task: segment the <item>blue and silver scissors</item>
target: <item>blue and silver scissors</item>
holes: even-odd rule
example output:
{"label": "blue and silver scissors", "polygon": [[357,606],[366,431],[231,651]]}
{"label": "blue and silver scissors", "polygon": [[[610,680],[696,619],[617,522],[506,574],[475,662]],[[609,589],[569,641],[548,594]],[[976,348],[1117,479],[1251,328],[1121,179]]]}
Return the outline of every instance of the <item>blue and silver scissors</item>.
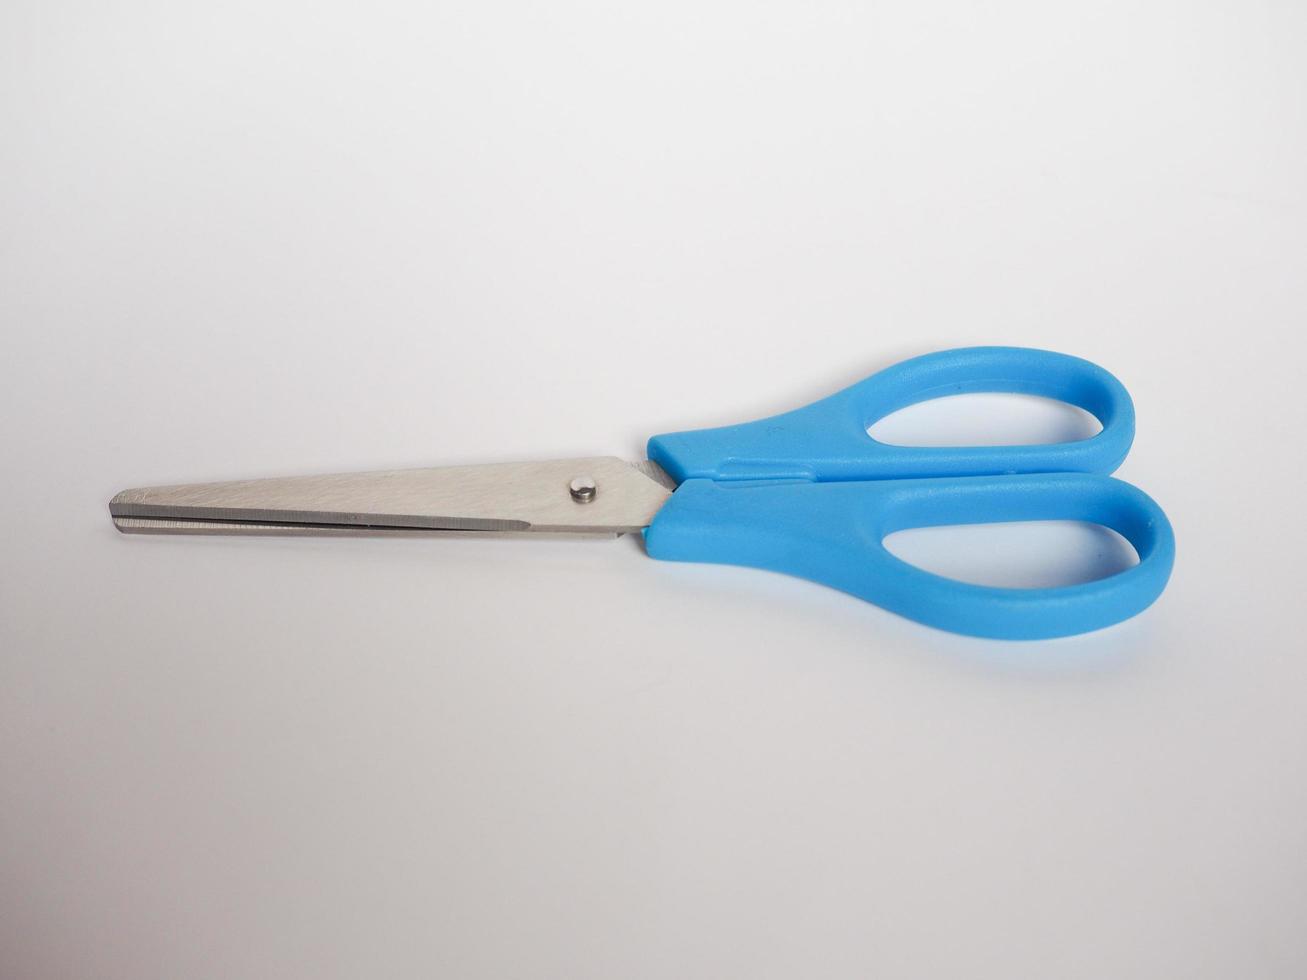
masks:
{"label": "blue and silver scissors", "polygon": [[[1015,639],[1049,638],[1091,631],[1127,619],[1149,606],[1165,588],[1175,556],[1172,530],[1162,510],[1144,492],[1108,476],[1126,458],[1135,430],[1130,396],[1114,376],[1087,361],[1066,355],[1023,348],[979,347],[940,352],[905,361],[803,408],[750,423],[655,436],[648,443],[648,460],[637,464],[606,457],[153,487],[124,491],[109,503],[116,526],[124,532],[309,534],[375,532],[554,532],[616,534],[643,531],[648,554],[658,559],[735,564],[784,572],[832,586],[922,623],[966,635]],[[1138,564],[1101,580],[1055,588],[1025,589],[973,585],[933,574],[891,555],[882,542],[895,531],[918,527],[1037,520],[1076,520],[1105,526],[1121,534],[1138,553]],[[944,448],[893,446],[870,437],[868,427],[898,409],[935,397],[978,392],[1009,392],[1043,396],[1078,406],[1098,418],[1102,430],[1088,439],[1054,444]]]}

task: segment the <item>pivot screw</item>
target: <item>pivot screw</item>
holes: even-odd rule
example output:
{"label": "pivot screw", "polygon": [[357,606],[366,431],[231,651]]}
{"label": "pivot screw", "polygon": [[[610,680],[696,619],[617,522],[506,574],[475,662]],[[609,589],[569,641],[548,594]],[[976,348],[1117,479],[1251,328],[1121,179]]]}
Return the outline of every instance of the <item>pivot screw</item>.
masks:
{"label": "pivot screw", "polygon": [[586,476],[574,478],[570,483],[569,488],[572,498],[579,503],[588,503],[594,500],[597,492],[597,485],[593,478]]}

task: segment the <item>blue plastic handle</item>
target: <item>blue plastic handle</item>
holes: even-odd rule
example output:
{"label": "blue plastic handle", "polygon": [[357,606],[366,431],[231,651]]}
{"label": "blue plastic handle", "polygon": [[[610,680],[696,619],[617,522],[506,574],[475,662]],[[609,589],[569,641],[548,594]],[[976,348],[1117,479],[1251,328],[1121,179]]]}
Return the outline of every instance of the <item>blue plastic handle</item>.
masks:
{"label": "blue plastic handle", "polygon": [[[1127,455],[1134,436],[1134,410],[1128,393],[1114,376],[1088,361],[1060,353],[1012,347],[974,347],[934,353],[904,361],[811,405],[763,420],[718,428],[659,435],[649,440],[647,454],[678,481],[700,478],[719,480],[798,479],[817,481],[876,480],[949,476],[1055,472],[1112,473]],[[874,440],[866,431],[874,422],[908,405],[937,397],[978,392],[1010,392],[1042,396],[1067,402],[1095,415],[1103,430],[1087,440],[1046,445],[937,448],[892,446]]]}
{"label": "blue plastic handle", "polygon": [[[1146,494],[1125,483],[1100,475],[1068,473],[870,482],[762,484],[724,483],[695,479],[682,483],[645,532],[648,554],[659,559],[737,564],[788,573],[838,588],[914,620],[957,633],[1004,639],[1041,639],[1083,633],[1126,620],[1149,606],[1165,588],[1174,560],[1174,540],[1168,518]],[[883,538],[897,530],[926,526],[1057,519],[1088,521],[1117,530],[1135,549],[1141,561],[1130,569],[1094,582],[1050,589],[1016,589],[979,586],[941,577],[900,560],[883,547]]]}

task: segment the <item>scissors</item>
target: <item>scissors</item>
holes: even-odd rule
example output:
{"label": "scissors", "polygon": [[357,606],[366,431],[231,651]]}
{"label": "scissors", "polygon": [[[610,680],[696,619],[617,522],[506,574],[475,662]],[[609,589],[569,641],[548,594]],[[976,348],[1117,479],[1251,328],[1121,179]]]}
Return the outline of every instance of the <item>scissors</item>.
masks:
{"label": "scissors", "polygon": [[[556,532],[615,535],[642,531],[648,555],[658,559],[733,564],[783,572],[832,586],[923,624],[962,634],[1005,639],[1051,638],[1092,631],[1129,618],[1150,606],[1166,586],[1175,557],[1172,528],[1159,506],[1142,491],[1108,476],[1123,462],[1134,437],[1134,409],[1128,393],[1114,376],[1090,362],[1061,353],[1013,347],[975,347],[932,353],[904,361],[805,407],[749,423],[653,436],[644,463],[601,457],[153,487],[123,491],[109,502],[113,520],[121,532],[311,534],[374,532]],[[1039,520],[1076,520],[1107,526],[1129,541],[1139,563],[1106,578],[1070,586],[1031,589],[988,587],[938,576],[901,560],[883,546],[888,534],[915,527]],[[882,444],[867,433],[873,423],[897,410],[931,398],[976,392],[1009,392],[1049,397],[1080,407],[1099,419],[1101,432],[1080,441],[1022,446],[910,447]]]}

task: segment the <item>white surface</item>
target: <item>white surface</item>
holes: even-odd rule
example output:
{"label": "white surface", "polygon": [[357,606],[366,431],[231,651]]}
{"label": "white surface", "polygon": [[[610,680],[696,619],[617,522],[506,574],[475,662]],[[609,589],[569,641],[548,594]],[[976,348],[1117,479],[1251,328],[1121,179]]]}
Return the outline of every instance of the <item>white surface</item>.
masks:
{"label": "white surface", "polygon": [[[0,973],[7,977],[1302,977],[1307,971],[1307,787],[1303,361],[1307,287],[1307,18],[1298,3],[924,5],[116,3],[9,0],[0,11],[0,481],[7,518],[0,560]],[[966,640],[921,628],[835,592],[777,575],[647,561],[636,543],[122,538],[105,513],[112,492],[145,483],[611,452],[635,456],[651,432],[745,419],[805,402],[904,356],[966,343],[1021,343],[1078,353],[1114,370],[1136,397],[1140,435],[1121,474],[1163,502],[1179,535],[1176,575],[1158,606],[1129,624],[1076,640],[1019,646]]]}

